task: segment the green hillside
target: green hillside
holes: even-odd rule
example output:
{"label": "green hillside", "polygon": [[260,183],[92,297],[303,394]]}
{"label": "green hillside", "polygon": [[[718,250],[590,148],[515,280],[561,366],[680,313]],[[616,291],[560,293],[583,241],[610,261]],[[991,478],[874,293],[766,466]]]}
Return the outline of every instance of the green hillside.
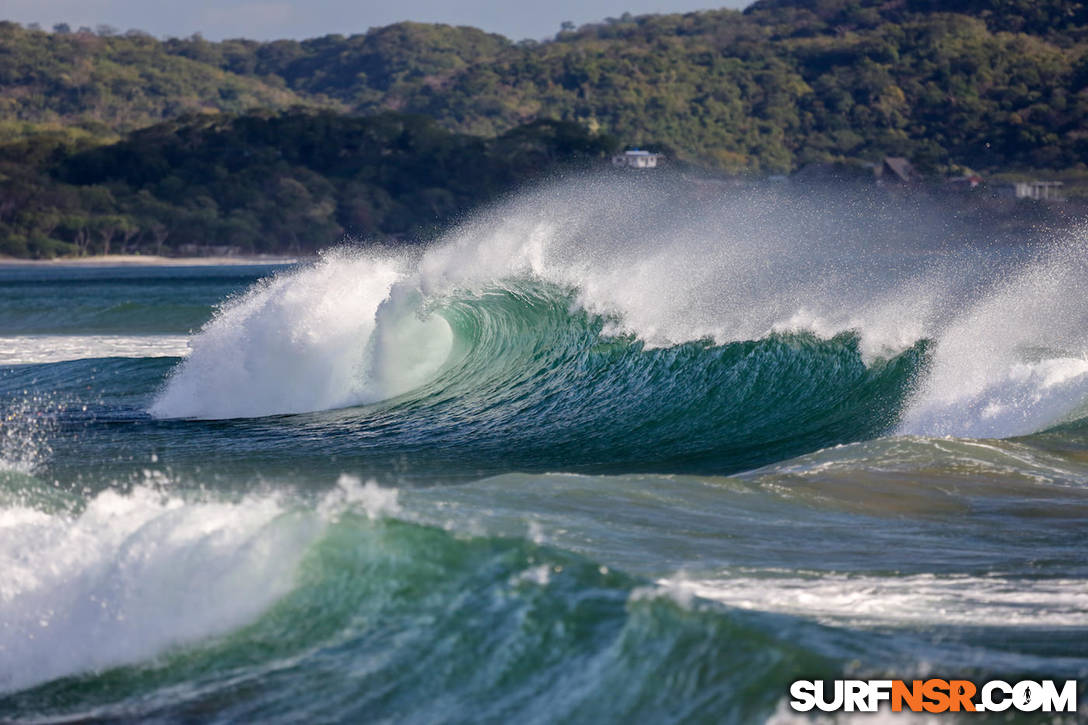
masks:
{"label": "green hillside", "polygon": [[598,163],[620,144],[656,145],[674,158],[725,171],[760,174],[790,172],[815,161],[850,165],[904,155],[924,173],[943,174],[963,167],[1007,175],[1039,169],[1065,180],[1083,179],[1088,166],[1088,13],[1083,2],[1008,0],[762,0],[748,9],[615,18],[579,28],[566,27],[550,42],[516,42],[472,28],[403,23],[348,37],[335,35],[300,42],[153,38],[141,33],[46,31],[0,22],[0,252],[32,257],[126,249],[180,253],[191,245],[250,252],[312,250],[346,233],[375,238],[425,237],[457,215],[543,173],[590,160]]}
{"label": "green hillside", "polygon": [[83,128],[98,136],[121,133],[190,112],[203,111],[239,112],[255,106],[286,107],[303,102],[302,98],[286,88],[279,77],[262,78],[241,76],[172,52],[168,46],[145,34],[99,35],[87,32],[51,33],[27,30],[7,21],[0,23],[0,138],[21,135],[37,126]]}
{"label": "green hillside", "polygon": [[116,144],[73,143],[66,134],[42,134],[0,146],[0,254],[24,257],[130,252],[184,255],[218,250],[221,254],[310,253],[347,235],[368,239],[424,239],[461,214],[524,182],[569,168],[601,163],[616,147],[616,141],[567,122],[537,121],[488,139],[450,132],[426,117],[392,113],[363,117],[299,108],[292,111],[188,116],[135,132]]}
{"label": "green hillside", "polygon": [[957,164],[985,170],[1074,167],[1088,159],[1084,119],[1088,116],[1088,15],[1082,2],[1007,0],[817,0],[763,0],[747,10],[624,17],[559,33],[553,41],[516,43],[472,28],[403,23],[348,37],[335,35],[299,42],[207,41],[197,38],[158,41],[143,35],[60,34],[26,30],[9,23],[0,28],[0,115],[6,121],[56,122],[121,131],[197,109],[237,112],[253,106],[284,108],[299,103],[365,113],[387,110],[425,114],[454,131],[492,136],[539,117],[574,121],[638,144],[656,142],[689,159],[728,170],[786,171],[815,160],[874,159],[886,154],[909,156],[925,169]]}

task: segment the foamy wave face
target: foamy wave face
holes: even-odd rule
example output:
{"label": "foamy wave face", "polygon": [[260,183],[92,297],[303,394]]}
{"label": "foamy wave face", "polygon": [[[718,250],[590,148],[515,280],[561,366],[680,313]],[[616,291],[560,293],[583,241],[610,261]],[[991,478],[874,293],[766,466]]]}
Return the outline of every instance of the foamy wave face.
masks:
{"label": "foamy wave face", "polygon": [[1048,251],[1045,256],[1008,280],[998,282],[992,291],[977,301],[967,300],[962,312],[941,331],[930,371],[906,413],[900,430],[907,433],[969,437],[1005,437],[1028,434],[1084,414],[1088,393],[1088,298],[1081,292],[1088,280],[1084,240],[1071,240]]}
{"label": "foamy wave face", "polygon": [[[156,417],[227,418],[310,412],[381,400],[407,391],[435,373],[449,353],[452,337],[447,324],[438,317],[422,318],[410,293],[401,305],[391,296],[394,286],[405,275],[403,262],[392,257],[368,256],[341,251],[327,254],[316,264],[262,281],[238,299],[229,301],[191,342],[192,354],[176,371],[149,411]],[[389,320],[379,331],[380,321]]]}
{"label": "foamy wave face", "polygon": [[186,503],[140,487],[128,496],[109,491],[97,495],[78,516],[14,506],[0,510],[0,685],[0,691],[20,689],[68,675],[144,661],[172,647],[222,634],[248,623],[291,588],[300,557],[322,528],[319,517],[288,514],[272,499],[250,499],[235,503]]}
{"label": "foamy wave face", "polygon": [[748,577],[742,572],[737,576],[691,579],[681,575],[657,582],[667,589],[721,602],[730,606],[761,611],[773,611],[809,617],[830,625],[923,625],[937,625],[1070,628],[1088,628],[1088,594],[1081,579],[1033,581],[1029,584],[1000,577],[942,576],[928,574],[900,577],[890,577],[820,573],[809,576],[770,572],[754,572]]}

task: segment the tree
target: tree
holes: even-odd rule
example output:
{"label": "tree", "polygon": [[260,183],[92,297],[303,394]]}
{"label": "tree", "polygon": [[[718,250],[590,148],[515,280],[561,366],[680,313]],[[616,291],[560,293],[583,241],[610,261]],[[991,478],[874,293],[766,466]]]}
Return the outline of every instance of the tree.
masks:
{"label": "tree", "polygon": [[155,254],[159,256],[163,255],[165,242],[169,237],[170,231],[168,227],[160,221],[152,220],[145,225],[147,230],[153,241]]}

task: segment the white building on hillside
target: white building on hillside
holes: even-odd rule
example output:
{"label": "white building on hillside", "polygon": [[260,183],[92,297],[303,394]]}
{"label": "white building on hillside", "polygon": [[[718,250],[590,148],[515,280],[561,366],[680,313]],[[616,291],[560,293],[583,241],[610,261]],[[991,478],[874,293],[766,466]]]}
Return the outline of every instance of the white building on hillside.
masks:
{"label": "white building on hillside", "polygon": [[612,159],[613,166],[619,168],[632,168],[637,169],[652,168],[656,168],[660,161],[664,159],[664,155],[649,152],[644,150],[632,149],[616,155]]}
{"label": "white building on hillside", "polygon": [[1064,184],[1060,181],[1033,181],[1031,182],[1016,182],[1014,185],[1014,191],[1016,199],[1031,199],[1045,201],[1064,201],[1061,191]]}

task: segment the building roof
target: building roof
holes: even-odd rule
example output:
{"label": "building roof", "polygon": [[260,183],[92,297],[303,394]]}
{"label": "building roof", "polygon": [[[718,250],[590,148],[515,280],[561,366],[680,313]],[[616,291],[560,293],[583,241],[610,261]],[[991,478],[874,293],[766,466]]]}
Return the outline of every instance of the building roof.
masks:
{"label": "building roof", "polygon": [[885,157],[884,162],[884,167],[891,171],[898,180],[904,183],[911,183],[917,179],[917,175],[913,167],[907,159],[902,157]]}

